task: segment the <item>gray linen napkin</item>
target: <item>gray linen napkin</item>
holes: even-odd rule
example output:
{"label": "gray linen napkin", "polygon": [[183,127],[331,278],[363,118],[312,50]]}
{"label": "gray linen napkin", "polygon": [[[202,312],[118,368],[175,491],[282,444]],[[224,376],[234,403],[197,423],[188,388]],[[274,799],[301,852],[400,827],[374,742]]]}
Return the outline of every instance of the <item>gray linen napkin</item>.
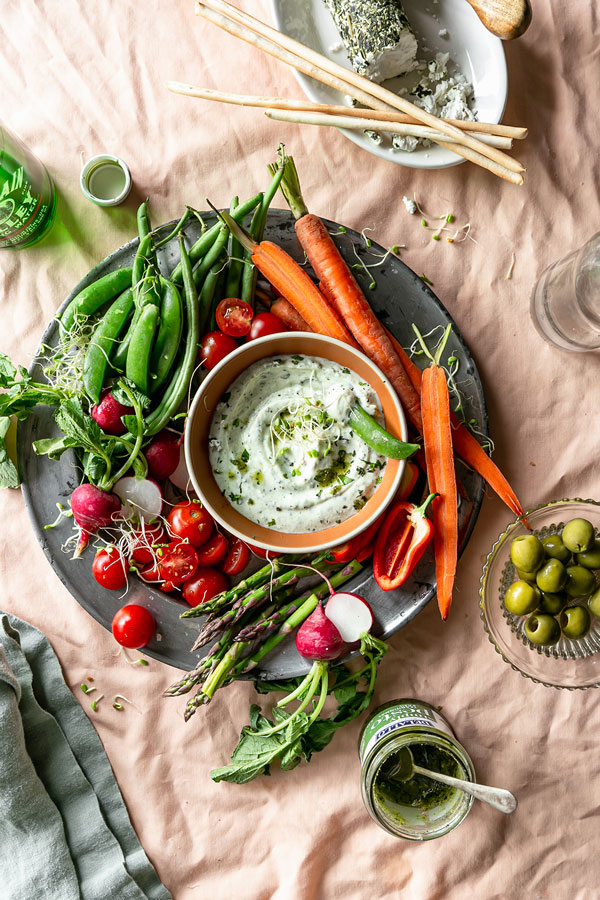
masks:
{"label": "gray linen napkin", "polygon": [[3,900],[168,900],[172,897],[159,880],[136,835],[98,735],[64,681],[58,660],[44,634],[14,616],[0,612],[0,895]]}

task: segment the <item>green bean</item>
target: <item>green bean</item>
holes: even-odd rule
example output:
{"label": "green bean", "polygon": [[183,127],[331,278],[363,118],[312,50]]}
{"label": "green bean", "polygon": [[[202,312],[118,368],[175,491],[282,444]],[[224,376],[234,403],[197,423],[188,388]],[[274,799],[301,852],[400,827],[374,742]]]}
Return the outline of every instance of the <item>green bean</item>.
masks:
{"label": "green bean", "polygon": [[183,228],[189,219],[192,211],[188,206],[183,215],[169,234],[158,242],[155,246],[155,250],[168,243],[181,232]]}
{"label": "green bean", "polygon": [[162,386],[169,374],[178,351],[183,325],[183,321],[181,297],[177,288],[174,284],[161,276],[162,300],[160,311],[160,323],[152,352],[150,364],[150,390],[153,395]]}
{"label": "green bean", "polygon": [[83,368],[83,386],[88,397],[95,403],[99,402],[111,350],[118,338],[134,306],[132,287],[128,287],[112,304],[96,327],[86,353]]}
{"label": "green bean", "polygon": [[137,324],[133,332],[127,354],[126,369],[126,377],[135,384],[138,389],[147,395],[149,391],[150,371],[150,358],[155,335],[159,320],[160,314],[158,307],[149,304],[141,309]]}
{"label": "green bean", "polygon": [[[273,173],[273,177],[260,205],[256,210],[251,223],[250,232],[255,241],[259,243],[263,238],[268,213],[270,206],[283,178],[284,166],[280,161],[279,167]],[[254,309],[256,284],[258,272],[252,261],[250,252],[244,253],[245,264],[242,279],[241,299],[250,304]]]}
{"label": "green bean", "polygon": [[[192,246],[188,252],[190,259],[192,265],[196,264],[207,252],[211,248],[219,233],[221,228],[221,223],[218,222],[201,235],[201,236]],[[232,215],[236,221],[240,221],[250,212],[255,209],[258,204],[262,202],[263,194],[259,193],[254,197],[246,201],[237,208]],[[183,267],[181,261],[173,270],[170,276],[170,280],[177,284],[182,283]]]}
{"label": "green bean", "polygon": [[197,290],[201,290],[205,279],[209,273],[217,262],[221,267],[222,263],[221,258],[227,244],[229,233],[227,226],[222,225],[216,240],[199,265],[193,270],[193,277]]}
{"label": "green bean", "polygon": [[65,339],[78,319],[84,317],[92,315],[104,304],[118,295],[131,283],[132,273],[131,267],[126,267],[112,271],[101,277],[78,293],[69,304],[60,317],[60,327],[61,339]]}
{"label": "green bean", "polygon": [[225,283],[225,274],[222,263],[217,262],[206,278],[199,296],[200,333],[203,334],[206,329],[206,313],[210,313],[210,319],[209,330],[213,331],[217,330],[216,317],[216,308],[221,299],[223,299],[223,291]]}
{"label": "green bean", "polygon": [[[242,274],[243,264],[243,248],[237,239],[231,234],[229,238],[228,252],[229,260],[227,278],[225,283],[224,294],[225,297],[238,297],[240,289]],[[238,201],[235,208],[240,204],[238,198],[233,198]]]}
{"label": "green bean", "polygon": [[151,231],[140,240],[134,259],[132,275],[132,288],[137,292],[142,281],[148,264],[152,262],[152,243],[153,239]]}

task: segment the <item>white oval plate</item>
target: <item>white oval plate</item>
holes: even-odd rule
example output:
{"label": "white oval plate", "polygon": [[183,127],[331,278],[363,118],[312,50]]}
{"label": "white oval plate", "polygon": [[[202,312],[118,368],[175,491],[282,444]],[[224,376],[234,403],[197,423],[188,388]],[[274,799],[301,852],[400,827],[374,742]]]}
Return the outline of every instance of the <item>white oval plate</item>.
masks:
{"label": "white oval plate", "polygon": [[[403,5],[419,43],[418,58],[434,59],[436,52],[449,52],[456,66],[473,84],[476,110],[480,121],[496,123],[501,121],[507,97],[507,68],[502,42],[485,28],[469,4],[461,0],[404,0]],[[342,42],[324,0],[271,0],[272,15],[278,29],[351,70],[344,48],[333,49]],[[381,144],[376,144],[360,131],[341,129],[342,133],[362,148],[382,158],[410,168],[433,169],[449,167],[464,161],[461,157],[436,145],[426,148],[419,147],[412,153],[394,150],[391,145],[391,136],[385,134]],[[339,92],[303,74],[294,72],[307,97],[315,102],[348,104]],[[401,87],[411,87],[416,79],[409,74],[384,83],[386,87],[396,91]],[[449,36],[441,37],[438,32],[446,28]]]}

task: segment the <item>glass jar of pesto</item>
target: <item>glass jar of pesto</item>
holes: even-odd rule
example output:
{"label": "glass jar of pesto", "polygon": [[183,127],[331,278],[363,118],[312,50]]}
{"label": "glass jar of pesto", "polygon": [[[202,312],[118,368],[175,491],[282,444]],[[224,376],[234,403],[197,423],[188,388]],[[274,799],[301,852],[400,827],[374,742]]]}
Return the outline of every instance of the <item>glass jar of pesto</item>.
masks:
{"label": "glass jar of pesto", "polygon": [[394,777],[395,757],[399,750],[409,746],[416,764],[433,771],[472,781],[476,780],[474,766],[466,751],[457,740],[447,720],[435,709],[425,702],[409,699],[388,702],[374,711],[363,727],[359,742],[359,754],[361,762],[361,790],[364,803],[370,815],[380,826],[393,835],[411,840],[426,841],[446,834],[462,822],[471,808],[474,799],[461,791],[416,774],[409,781],[401,781]]}

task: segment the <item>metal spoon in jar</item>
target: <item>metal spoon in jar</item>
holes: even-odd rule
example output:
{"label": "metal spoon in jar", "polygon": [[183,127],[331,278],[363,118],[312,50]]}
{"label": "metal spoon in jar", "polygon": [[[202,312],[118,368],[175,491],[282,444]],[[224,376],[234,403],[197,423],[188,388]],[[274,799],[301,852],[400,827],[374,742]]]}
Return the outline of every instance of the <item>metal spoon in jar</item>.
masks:
{"label": "metal spoon in jar", "polygon": [[501,812],[507,814],[514,812],[517,807],[517,801],[513,794],[506,790],[494,787],[482,785],[427,770],[415,764],[411,751],[407,746],[395,752],[396,757],[393,767],[388,770],[386,774],[388,778],[392,777],[402,782],[409,781],[415,773],[419,774],[435,781],[458,789],[490,805]]}

